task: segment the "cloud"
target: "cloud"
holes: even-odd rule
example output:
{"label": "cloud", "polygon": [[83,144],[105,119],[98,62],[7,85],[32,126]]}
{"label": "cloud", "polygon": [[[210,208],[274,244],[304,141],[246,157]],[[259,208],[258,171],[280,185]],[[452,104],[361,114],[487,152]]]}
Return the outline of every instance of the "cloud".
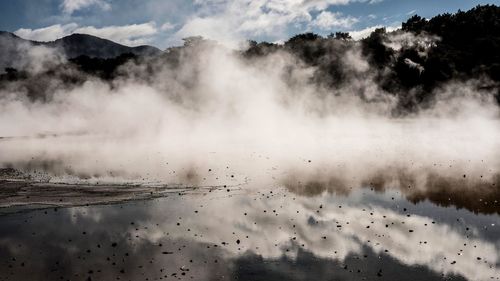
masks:
{"label": "cloud", "polygon": [[[89,34],[114,41],[125,45],[134,46],[148,43],[153,39],[151,38],[159,32],[154,22],[147,22],[147,23],[118,26],[107,26],[99,28],[92,26],[86,26],[80,27],[75,23],[71,23],[64,25],[59,24],[37,29],[29,29],[21,28],[14,32],[17,35],[26,39],[38,41],[53,41],[62,37],[75,33]],[[159,29],[165,30],[166,26],[165,24]]]}
{"label": "cloud", "polygon": [[341,13],[333,13],[328,11],[324,11],[319,14],[311,24],[311,25],[319,28],[323,30],[327,30],[333,28],[350,28],[354,24],[358,22],[358,19],[350,16],[343,17]]}
{"label": "cloud", "polygon": [[359,30],[349,31],[349,33],[353,39],[358,40],[368,37],[373,31],[379,28],[386,28],[386,31],[390,32],[396,30],[400,28],[400,26],[390,26],[386,27],[382,25],[377,25],[373,26],[367,27],[366,28]]}
{"label": "cloud", "polygon": [[407,16],[415,14],[417,11],[418,10],[412,10],[406,13],[406,15],[409,15]]}
{"label": "cloud", "polygon": [[[199,0],[194,3],[199,6],[198,13],[187,21],[181,29],[176,34],[178,38],[199,35],[220,41],[236,41],[259,36],[270,37],[271,41],[282,39],[289,36],[289,29],[305,30],[312,25],[324,29],[331,27],[349,27],[358,21],[354,18],[349,16],[341,18],[341,14],[327,11],[331,6],[340,5],[346,5],[352,2],[369,2],[364,0],[325,0],[311,1],[299,0],[295,1],[263,0],[259,1],[241,0],[232,1],[222,0],[199,1]],[[313,18],[315,13],[319,13],[319,17]]]}
{"label": "cloud", "polygon": [[165,31],[171,30],[175,28],[175,24],[173,24],[169,22],[165,22],[160,28],[160,30]]}
{"label": "cloud", "polygon": [[57,39],[68,35],[72,33],[79,26],[75,23],[70,23],[65,25],[58,24],[50,26],[37,29],[30,29],[22,28],[15,31],[14,34],[22,38],[31,40],[40,41],[53,41]]}
{"label": "cloud", "polygon": [[99,28],[93,26],[81,27],[74,30],[74,33],[79,33],[88,34],[104,38],[123,44],[131,46],[145,44],[151,41],[153,39],[151,37],[156,34],[158,30],[154,22],[149,22],[147,23],[126,25],[122,26],[110,26]]}
{"label": "cloud", "polygon": [[[51,41],[76,32],[91,34],[128,45],[137,45],[160,41],[167,38],[158,33],[164,32],[175,36],[168,36],[167,45],[180,44],[182,38],[199,35],[225,43],[230,46],[239,46],[239,43],[248,39],[266,40],[271,42],[285,40],[293,34],[311,30],[317,32],[333,28],[342,29],[351,29],[360,19],[346,14],[342,14],[331,9],[336,6],[362,2],[368,5],[372,2],[365,0],[319,0],[311,1],[299,0],[295,1],[263,0],[256,1],[244,0],[209,0],[205,1],[195,0],[193,6],[195,13],[185,17],[185,22],[158,19],[150,22],[118,26],[90,26],[81,22],[54,25],[37,29],[22,28],[16,31],[17,35],[24,38],[42,41]],[[67,15],[79,10],[97,6],[106,10],[111,8],[108,0],[65,0],[61,2],[61,7]]]}
{"label": "cloud", "polygon": [[64,13],[71,14],[79,10],[91,7],[92,6],[97,6],[106,11],[111,9],[111,5],[105,1],[103,0],[64,0],[61,4],[60,6]]}

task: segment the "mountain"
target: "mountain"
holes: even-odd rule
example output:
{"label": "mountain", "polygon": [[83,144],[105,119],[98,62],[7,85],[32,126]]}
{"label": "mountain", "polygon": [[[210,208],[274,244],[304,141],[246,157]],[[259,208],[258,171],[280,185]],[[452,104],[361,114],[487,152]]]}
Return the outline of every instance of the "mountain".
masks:
{"label": "mountain", "polygon": [[31,59],[37,47],[46,47],[51,49],[60,50],[65,54],[68,59],[75,58],[81,56],[87,56],[91,58],[101,58],[103,59],[112,58],[129,53],[139,56],[153,56],[163,53],[158,48],[146,45],[134,47],[125,46],[109,40],[86,34],[73,34],[56,40],[51,42],[40,42],[23,39],[10,32],[0,31],[0,70],[7,67],[22,68],[29,64],[29,60]]}
{"label": "mountain", "polygon": [[160,54],[161,52],[158,48],[145,45],[134,47],[130,47],[116,43],[110,40],[100,38],[95,36],[84,34],[73,34],[49,43],[48,41],[47,46],[59,48],[65,51],[66,56],[69,58],[74,58],[83,55],[96,58],[113,58],[126,53],[131,53],[138,56],[148,56]]}
{"label": "mountain", "polygon": [[0,31],[0,72],[6,67],[11,67],[18,68],[25,64],[26,59],[28,56],[28,51],[30,47],[38,45],[38,42],[34,42],[27,40],[21,38],[13,34],[8,32]]}

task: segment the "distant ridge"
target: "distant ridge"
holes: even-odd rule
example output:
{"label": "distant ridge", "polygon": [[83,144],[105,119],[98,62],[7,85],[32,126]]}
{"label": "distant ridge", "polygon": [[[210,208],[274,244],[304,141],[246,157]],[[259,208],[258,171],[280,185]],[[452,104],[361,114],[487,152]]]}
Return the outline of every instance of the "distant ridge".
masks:
{"label": "distant ridge", "polygon": [[75,58],[79,56],[87,56],[93,58],[113,58],[123,54],[130,53],[139,56],[154,56],[162,53],[162,51],[156,47],[145,45],[134,47],[126,46],[109,40],[86,34],[74,34],[49,42],[40,42],[24,39],[12,33],[4,31],[0,31],[0,70],[6,67],[20,67],[14,63],[22,60],[27,54],[32,46],[43,46],[51,48],[56,48],[63,51],[68,59]]}
{"label": "distant ridge", "polygon": [[139,56],[147,56],[156,55],[162,52],[158,48],[151,46],[145,45],[134,47],[130,47],[116,43],[110,40],[104,39],[91,35],[75,33],[52,42],[48,42],[47,45],[53,47],[58,47],[64,50],[69,59],[83,55],[99,58],[112,58],[125,53],[132,53]]}

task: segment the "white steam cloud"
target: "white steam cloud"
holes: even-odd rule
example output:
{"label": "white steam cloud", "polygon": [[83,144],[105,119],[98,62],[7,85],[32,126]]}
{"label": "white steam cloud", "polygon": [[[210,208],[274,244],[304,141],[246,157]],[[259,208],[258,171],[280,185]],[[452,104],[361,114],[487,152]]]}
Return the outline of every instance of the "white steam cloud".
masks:
{"label": "white steam cloud", "polygon": [[334,179],[349,186],[359,185],[381,171],[402,171],[415,175],[415,181],[420,181],[418,175],[433,172],[452,177],[466,176],[487,179],[497,174],[500,163],[499,110],[489,94],[475,90],[474,81],[452,83],[441,89],[434,106],[408,117],[395,118],[390,115],[398,100],[379,88],[367,64],[356,49],[350,51],[342,63],[355,73],[345,86],[335,93],[309,83],[315,69],[303,66],[289,54],[279,53],[255,61],[242,59],[231,50],[209,44],[201,44],[185,54],[185,61],[177,71],[158,64],[154,76],[145,81],[141,76],[141,64],[126,64],[121,71],[129,74],[108,84],[94,78],[75,88],[56,87],[49,102],[31,101],[21,89],[3,90],[0,99],[0,166],[10,166],[31,171],[43,170],[53,176],[53,180],[73,178],[95,180],[157,181],[190,185],[234,184],[246,182],[269,185],[287,183],[293,185],[312,179]]}

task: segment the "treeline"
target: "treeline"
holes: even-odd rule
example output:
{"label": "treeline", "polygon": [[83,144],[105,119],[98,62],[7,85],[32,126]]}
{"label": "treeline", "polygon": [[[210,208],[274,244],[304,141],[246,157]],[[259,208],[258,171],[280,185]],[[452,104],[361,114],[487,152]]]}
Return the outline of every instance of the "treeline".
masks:
{"label": "treeline", "polygon": [[[416,15],[401,25],[403,30],[417,34],[425,33],[438,35],[441,39],[430,51],[426,59],[418,62],[427,70],[421,78],[409,77],[419,84],[423,84],[429,87],[435,86],[436,83],[453,79],[462,79],[488,77],[494,84],[485,84],[484,87],[495,87],[498,91],[500,79],[500,7],[492,5],[486,5],[476,7],[466,12],[460,11],[454,14],[444,14],[434,17],[428,21]],[[404,56],[416,57],[411,50],[405,50]]]}
{"label": "treeline", "polygon": [[[402,24],[402,30],[387,33],[384,28],[377,29],[366,38],[358,42],[352,41],[348,33],[338,33],[325,37],[310,33],[297,35],[280,45],[265,42],[259,43],[252,42],[250,47],[244,54],[248,56],[263,56],[279,50],[289,51],[309,65],[317,67],[316,82],[331,87],[341,87],[343,83],[349,82],[350,74],[341,62],[347,51],[359,44],[365,58],[372,67],[371,71],[377,71],[376,78],[381,88],[391,94],[399,95],[402,110],[412,110],[421,105],[432,101],[434,90],[450,80],[485,79],[481,86],[496,91],[496,100],[500,105],[500,7],[492,5],[476,6],[467,12],[459,11],[454,14],[443,14],[427,20],[417,15],[412,17]],[[401,45],[401,49],[395,51],[389,43],[405,36],[406,32],[414,36],[408,39],[412,44]],[[424,39],[434,37],[434,41],[422,42]],[[421,42],[430,45],[422,46]]]}
{"label": "treeline", "polygon": [[[467,12],[459,11],[454,14],[442,14],[427,20],[417,15],[412,17],[402,24],[402,30],[388,32],[383,28],[377,29],[367,37],[359,41],[353,40],[348,33],[339,32],[333,33],[326,37],[311,33],[298,34],[282,44],[250,41],[247,49],[237,52],[242,58],[250,61],[268,56],[280,52],[290,53],[307,66],[314,66],[315,72],[310,82],[327,89],[340,89],[351,81],[352,77],[361,73],[345,65],[345,59],[349,52],[358,52],[362,58],[370,67],[363,75],[370,75],[381,89],[389,94],[398,96],[400,113],[413,111],[432,102],[435,90],[452,80],[482,79],[481,87],[493,91],[500,105],[500,7],[492,5],[476,6]],[[173,71],[182,66],[184,56],[202,44],[209,42],[200,37],[191,37],[186,40],[184,46],[170,48],[159,55],[145,59],[132,54],[124,54],[115,58],[103,59],[81,56],[69,60],[68,65],[61,65],[33,77],[22,71],[11,69],[0,75],[0,87],[5,87],[8,81],[30,80],[35,86],[25,86],[29,92],[31,87],[36,88],[32,95],[36,98],[36,92],[53,87],[53,83],[46,87],[43,81],[55,78],[59,79],[64,83],[82,83],[87,79],[73,69],[106,80],[112,80],[126,74],[120,67],[126,63],[143,64],[142,71],[141,78],[148,79],[161,67],[168,67]],[[187,85],[193,81],[186,81]]]}

